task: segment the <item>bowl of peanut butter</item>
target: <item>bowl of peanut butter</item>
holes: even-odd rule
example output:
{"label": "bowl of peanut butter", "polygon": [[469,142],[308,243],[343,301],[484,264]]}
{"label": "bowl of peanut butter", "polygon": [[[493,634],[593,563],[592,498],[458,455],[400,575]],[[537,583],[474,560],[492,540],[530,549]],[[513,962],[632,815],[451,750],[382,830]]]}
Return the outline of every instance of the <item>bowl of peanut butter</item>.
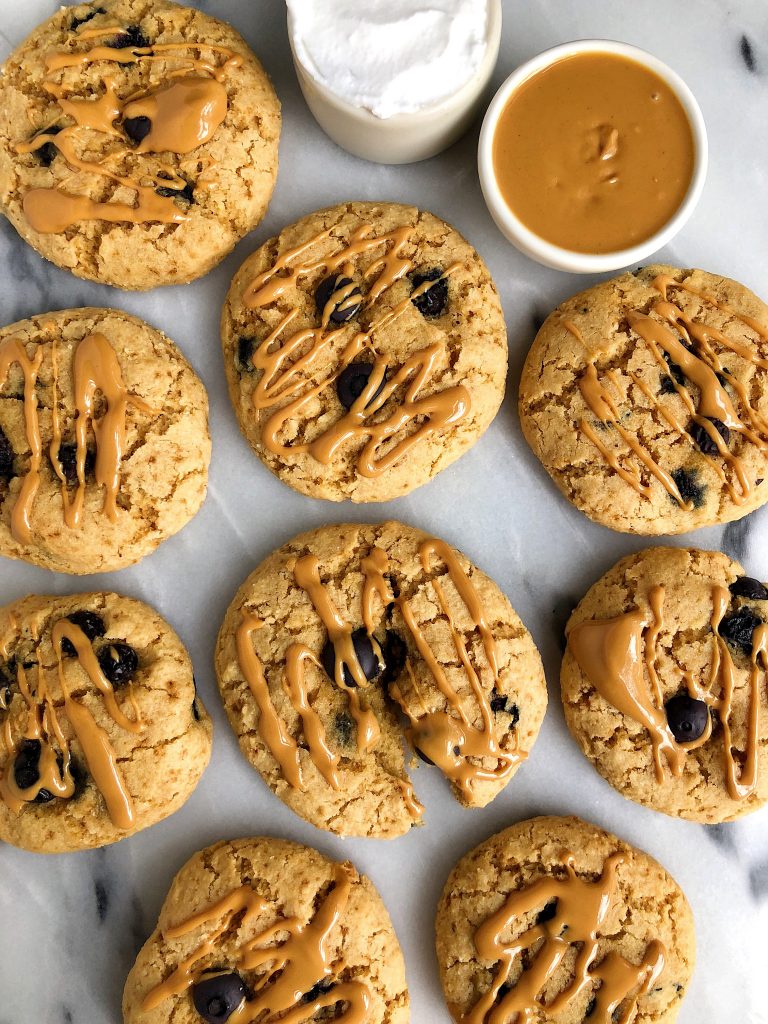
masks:
{"label": "bowl of peanut butter", "polygon": [[588,39],[561,44],[538,55],[516,69],[501,86],[487,110],[480,135],[478,161],[481,186],[488,209],[500,230],[519,250],[541,264],[568,272],[593,273],[611,271],[639,262],[664,246],[678,233],[693,212],[705,183],[708,155],[706,130],[702,113],[690,89],[674,71],[650,53],[618,41]]}

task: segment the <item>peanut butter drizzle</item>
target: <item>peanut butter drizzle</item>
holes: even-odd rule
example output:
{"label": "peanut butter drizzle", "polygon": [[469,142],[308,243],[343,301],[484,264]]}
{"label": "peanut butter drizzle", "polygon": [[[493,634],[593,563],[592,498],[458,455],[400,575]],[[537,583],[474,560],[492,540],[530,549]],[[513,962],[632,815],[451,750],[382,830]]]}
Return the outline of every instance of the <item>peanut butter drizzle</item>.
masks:
{"label": "peanut butter drizzle", "polygon": [[322,671],[322,667],[316,656],[303,644],[292,644],[286,653],[286,688],[292,704],[300,716],[310,755],[318,770],[331,788],[337,791],[341,789],[338,777],[337,768],[340,758],[332,752],[328,746],[323,725],[319,716],[309,703],[304,676],[304,663],[309,660]]}
{"label": "peanut butter drizzle", "polygon": [[[78,661],[100,694],[110,716],[118,726],[135,734],[144,727],[140,720],[132,721],[126,718],[116,703],[113,687],[101,670],[89,639],[76,624],[66,619],[59,619],[51,629],[51,642],[57,656],[58,676],[63,698],[62,710],[80,744],[89,770],[97,787],[104,797],[111,820],[119,829],[130,830],[135,820],[134,805],[118,767],[115,752],[105,731],[97,724],[88,708],[71,696],[65,677],[61,652],[61,641],[67,639],[74,648]],[[6,721],[5,733],[8,762],[0,782],[0,796],[13,813],[18,813],[45,788],[56,797],[69,798],[74,794],[75,786],[71,771],[71,757],[69,744],[63,732],[41,668],[38,663],[36,691],[31,691],[22,664],[17,669],[19,688],[28,708],[27,726],[23,738],[37,740],[41,743],[37,782],[29,789],[19,790],[13,775],[13,766],[17,747],[12,738],[10,726]]]}
{"label": "peanut butter drizzle", "polygon": [[[327,948],[333,931],[339,927],[348,902],[353,871],[347,864],[336,864],[334,874],[334,884],[309,922],[304,924],[297,918],[279,918],[253,938],[241,943],[233,955],[233,967],[248,971],[264,970],[253,986],[254,996],[245,999],[229,1018],[230,1024],[271,1024],[275,1022],[295,1024],[312,1019],[319,1009],[345,1002],[343,1014],[334,1018],[352,1024],[364,1024],[370,1004],[370,990],[363,982],[341,981],[309,1003],[302,1003],[302,997],[319,983],[339,973],[345,964],[332,962]],[[185,936],[199,928],[221,921],[207,938],[166,979],[148,992],[142,1003],[142,1010],[147,1013],[169,998],[180,994],[195,984],[206,972],[199,961],[217,953],[217,941],[241,914],[239,931],[244,932],[252,921],[269,909],[270,904],[255,893],[250,885],[244,885],[206,909],[164,932],[164,939],[171,940]],[[280,934],[288,933],[287,940],[273,944]]]}
{"label": "peanut butter drizzle", "polygon": [[[613,1013],[627,998],[632,997],[620,1021],[626,1022],[633,1018],[639,999],[648,993],[663,971],[666,950],[656,939],[649,944],[639,965],[634,965],[612,950],[598,965],[593,966],[599,950],[600,934],[616,896],[616,868],[625,860],[621,854],[612,854],[604,863],[600,878],[596,881],[581,878],[576,874],[573,855],[568,853],[562,858],[568,874],[565,879],[545,876],[509,896],[500,909],[484,921],[475,934],[475,947],[482,960],[498,963],[491,987],[462,1018],[463,1024],[529,1024],[545,1013],[550,1018],[561,1012],[586,989],[597,988],[595,1006],[590,1019],[597,1024],[614,1024]],[[544,992],[573,944],[579,944],[572,981],[548,1003],[544,1003]],[[557,904],[552,918],[539,924],[533,924],[516,939],[507,942],[501,937],[509,933],[518,918],[541,909],[554,900]],[[503,993],[516,959],[526,952],[532,960],[531,966],[523,970],[514,985]]]}
{"label": "peanut butter drizzle", "polygon": [[7,378],[11,367],[14,363],[18,364],[24,377],[24,406],[26,438],[30,448],[30,463],[11,513],[11,532],[15,540],[22,544],[29,543],[32,535],[30,515],[39,486],[42,454],[42,442],[40,430],[36,389],[37,376],[43,357],[42,348],[36,347],[34,354],[30,359],[23,342],[12,336],[0,342],[0,387]]}
{"label": "peanut butter drizzle", "polygon": [[[117,174],[109,165],[132,154],[168,152],[186,155],[210,140],[226,116],[229,101],[222,80],[229,69],[241,65],[242,58],[229,49],[197,42],[119,48],[97,45],[85,51],[51,53],[46,58],[48,77],[42,84],[75,123],[64,127],[56,134],[39,133],[32,140],[16,146],[18,153],[32,152],[52,141],[70,168],[107,178],[135,191],[135,204],[92,200],[85,196],[71,194],[60,187],[31,189],[23,195],[23,209],[31,228],[41,233],[61,233],[81,221],[91,219],[129,223],[182,223],[188,219],[171,197],[156,194],[159,187],[183,189],[188,182],[166,166],[164,176],[144,170],[134,176]],[[95,100],[67,96],[65,88],[52,78],[60,70],[104,60],[119,65],[141,61],[160,61],[183,53],[184,71],[170,73],[174,81],[142,97],[120,100],[114,75],[103,76],[104,93]],[[152,123],[149,134],[136,147],[122,146],[98,162],[80,159],[74,146],[83,128],[122,139],[123,135],[113,124],[118,118],[149,117]],[[186,51],[192,48],[223,53],[227,59],[220,68],[208,59],[191,57]],[[82,39],[105,34],[103,29],[80,33]]]}
{"label": "peanut butter drizzle", "polygon": [[[354,294],[357,285],[343,285],[330,296],[321,314],[321,327],[297,330],[280,341],[280,337],[297,315],[297,309],[289,311],[253,353],[252,366],[262,372],[252,394],[252,403],[257,412],[285,399],[293,399],[273,413],[262,427],[261,438],[266,448],[276,455],[308,454],[325,466],[331,463],[341,446],[356,438],[369,438],[357,459],[357,470],[362,476],[373,478],[383,474],[420,441],[455,424],[467,415],[471,406],[468,389],[458,385],[419,399],[418,395],[435,374],[446,347],[437,342],[412,355],[384,384],[387,364],[373,349],[373,335],[407,311],[412,301],[430,289],[437,282],[427,280],[363,331],[349,338],[349,326],[328,330],[334,308],[344,309],[360,301]],[[340,251],[313,261],[301,259],[315,244],[329,237],[330,231],[321,232],[303,244],[280,255],[269,269],[258,275],[245,291],[244,305],[253,309],[273,303],[305,276],[322,270],[329,275],[341,269],[346,278],[353,273],[352,259],[391,242],[391,247],[364,271],[363,279],[374,279],[364,305],[370,307],[413,266],[400,252],[412,229],[404,227],[370,238],[371,225],[362,225]],[[344,416],[310,443],[284,445],[277,439],[286,422],[300,416],[316,397],[333,384],[343,370],[365,349],[375,352],[371,375],[364,390]],[[347,338],[337,370],[309,389],[303,371],[311,367],[321,353]],[[387,403],[397,389],[407,385],[403,401],[388,418],[375,424],[369,421]],[[423,418],[417,429],[381,456],[377,452],[384,442]],[[442,274],[444,279],[459,268],[455,263]],[[306,349],[293,363],[283,368],[292,355]]]}

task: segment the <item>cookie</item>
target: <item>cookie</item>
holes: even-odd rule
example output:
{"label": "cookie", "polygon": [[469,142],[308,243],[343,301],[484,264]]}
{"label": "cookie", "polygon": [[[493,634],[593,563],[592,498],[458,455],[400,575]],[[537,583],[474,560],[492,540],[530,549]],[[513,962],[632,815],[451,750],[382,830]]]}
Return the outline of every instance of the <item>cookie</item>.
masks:
{"label": "cookie", "polygon": [[205,387],[173,343],[161,333],[127,313],[111,309],[83,308],[43,314],[0,329],[0,556],[22,559],[58,572],[89,573],[110,571],[134,564],[183,527],[196,514],[205,496],[210,450]]}
{"label": "cookie", "polygon": [[127,289],[145,289],[193,280],[213,268],[263,217],[276,180],[281,108],[265,72],[240,35],[229,26],[197,9],[162,0],[98,0],[60,9],[7,58],[0,77],[0,206],[19,234],[45,258],[81,277]]}
{"label": "cookie", "polygon": [[218,843],[194,855],[175,877],[160,913],[157,927],[142,949],[127,979],[123,1000],[124,1024],[223,1024],[227,1021],[296,1022],[333,1019],[355,1024],[405,1024],[410,1020],[403,958],[390,918],[373,884],[350,864],[330,861],[314,849],[280,839],[259,837]]}
{"label": "cookie", "polygon": [[679,886],[655,860],[609,833],[575,817],[544,816],[518,823],[482,843],[459,862],[448,879],[439,904],[436,922],[437,953],[445,997],[454,1020],[466,1024],[584,1024],[614,1024],[618,1021],[636,1024],[670,1024],[675,1020],[694,966],[695,940],[691,910]]}
{"label": "cookie", "polygon": [[219,634],[216,652],[217,678],[226,710],[243,752],[269,786],[294,811],[317,826],[343,836],[397,837],[421,820],[423,808],[416,799],[406,771],[401,732],[422,759],[442,771],[462,805],[475,807],[487,805],[509,782],[530,751],[545,713],[547,694],[541,660],[529,634],[496,584],[447,543],[395,521],[376,525],[328,525],[295,538],[268,557],[245,581],[229,608]]}
{"label": "cookie", "polygon": [[351,202],[311,214],[270,240],[245,261],[232,282],[222,314],[222,339],[229,392],[243,433],[261,460],[283,481],[304,494],[329,500],[384,501],[404,494],[431,479],[473,445],[491,423],[503,398],[507,363],[506,329],[498,295],[486,266],[472,247],[449,225],[429,213],[393,203]]}
{"label": "cookie", "polygon": [[544,321],[526,360],[520,386],[520,419],[526,439],[563,494],[590,518],[613,529],[645,535],[674,534],[743,517],[768,499],[768,307],[741,284],[706,272],[656,265],[600,284],[564,302]]}
{"label": "cookie", "polygon": [[62,596],[29,596],[0,609],[0,841],[41,853],[69,852],[108,845],[164,819],[180,808],[192,793],[210,757],[212,725],[208,715],[196,693],[190,657],[172,628],[151,608],[137,600],[102,592]]}
{"label": "cookie", "polygon": [[693,549],[653,548],[624,558],[592,587],[574,611],[567,627],[568,645],[561,671],[562,698],[568,727],[594,766],[622,795],[667,814],[705,823],[725,822],[759,809],[768,799],[768,589],[724,554]]}

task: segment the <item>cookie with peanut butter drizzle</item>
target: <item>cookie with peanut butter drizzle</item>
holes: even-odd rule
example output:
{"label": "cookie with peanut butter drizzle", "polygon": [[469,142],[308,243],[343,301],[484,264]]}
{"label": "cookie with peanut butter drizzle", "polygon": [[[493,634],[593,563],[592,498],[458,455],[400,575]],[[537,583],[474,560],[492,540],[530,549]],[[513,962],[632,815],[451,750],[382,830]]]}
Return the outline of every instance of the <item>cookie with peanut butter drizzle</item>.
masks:
{"label": "cookie with peanut butter drizzle", "polygon": [[62,597],[30,596],[0,609],[0,840],[35,852],[56,853],[105,846],[158,822],[179,809],[193,791],[210,757],[211,721],[196,693],[190,660],[178,636],[155,611],[141,602],[110,593],[88,593]]}
{"label": "cookie with peanut butter drizzle", "polygon": [[141,950],[126,982],[123,999],[123,1024],[285,1024],[329,1020],[353,1024],[407,1024],[410,1016],[403,958],[390,918],[373,884],[350,864],[331,861],[312,848],[276,838],[258,837],[218,843],[194,855],[176,876],[161,909],[157,927]]}
{"label": "cookie with peanut butter drizzle", "polygon": [[568,727],[600,774],[625,796],[668,814],[706,823],[726,822],[756,810],[768,801],[768,588],[724,554],[693,549],[653,548],[624,558],[592,587],[572,615],[567,628],[568,644],[561,671],[562,696]]}
{"label": "cookie with peanut butter drizzle", "polygon": [[61,9],[42,25],[6,60],[0,80],[0,206],[21,236],[48,259],[82,277],[132,290],[191,281],[213,268],[264,215],[276,179],[280,106],[265,72],[240,35],[229,26],[197,9],[162,0],[97,0]]}
{"label": "cookie with peanut butter drizzle", "polygon": [[314,213],[282,231],[247,259],[233,280],[222,314],[222,342],[230,395],[243,433],[261,460],[286,483],[302,493],[331,500],[384,501],[406,493],[426,482],[466,451],[489,426],[503,398],[507,363],[506,327],[495,286],[479,254],[450,226],[429,213],[393,203],[351,202]]}
{"label": "cookie with peanut butter drizzle", "polygon": [[672,534],[741,518],[768,500],[768,306],[736,281],[701,271],[654,265],[595,286],[562,303],[541,328],[527,357],[520,384],[520,415],[524,433],[533,450],[564,495],[591,518],[614,529],[643,535]]}
{"label": "cookie with peanut butter drizzle", "polygon": [[466,807],[486,806],[509,782],[532,748],[544,715],[547,697],[541,660],[531,638],[507,600],[492,580],[446,543],[398,522],[376,525],[332,525],[298,536],[268,557],[243,584],[231,604],[220,631],[216,653],[217,676],[226,711],[244,753],[269,786],[294,811],[317,826],[338,834],[393,838],[421,822],[424,810],[414,793],[405,767],[417,764],[414,753],[445,775],[457,799]]}
{"label": "cookie with peanut butter drizzle", "polygon": [[184,526],[195,515],[205,496],[210,449],[205,388],[174,344],[161,333],[127,313],[111,309],[84,308],[44,314],[0,329],[0,556],[23,559],[59,572],[88,573],[118,569],[135,563]]}
{"label": "cookie with peanut butter drizzle", "polygon": [[445,885],[436,918],[437,953],[447,1005],[456,1024],[669,1024],[675,1021],[693,969],[696,952],[692,912],[679,886],[653,858],[602,829],[573,817],[544,816],[521,822],[481,843],[457,864]]}

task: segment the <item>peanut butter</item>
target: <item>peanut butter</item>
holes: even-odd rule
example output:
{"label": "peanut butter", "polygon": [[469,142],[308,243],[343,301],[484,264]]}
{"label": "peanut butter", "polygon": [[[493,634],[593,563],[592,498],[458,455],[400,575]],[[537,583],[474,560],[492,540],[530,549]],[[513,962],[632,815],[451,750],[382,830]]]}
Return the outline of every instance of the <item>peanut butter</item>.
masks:
{"label": "peanut butter", "polygon": [[682,203],[693,177],[694,145],[690,124],[680,101],[669,86],[653,72],[633,60],[613,54],[590,52],[567,57],[534,74],[513,92],[498,120],[493,141],[493,165],[495,177],[506,204],[525,226],[546,241],[569,250],[597,254],[621,250],[640,243],[660,230]]}

